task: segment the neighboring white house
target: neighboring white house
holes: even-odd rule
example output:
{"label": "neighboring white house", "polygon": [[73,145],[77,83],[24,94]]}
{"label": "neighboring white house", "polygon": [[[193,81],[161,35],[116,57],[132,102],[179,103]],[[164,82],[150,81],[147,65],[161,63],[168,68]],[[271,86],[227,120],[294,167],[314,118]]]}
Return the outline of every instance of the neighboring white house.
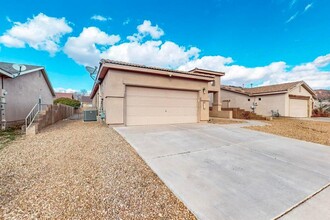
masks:
{"label": "neighboring white house", "polygon": [[13,68],[13,63],[0,62],[0,90],[2,94],[5,94],[4,99],[5,103],[1,104],[4,111],[2,109],[0,119],[9,126],[15,124],[22,124],[25,118],[36,104],[36,103],[40,102],[43,104],[53,104],[53,100],[55,96],[55,93],[49,80],[44,67],[39,66],[23,65],[27,68],[18,75],[18,71]]}
{"label": "neighboring white house", "polygon": [[222,108],[240,108],[249,111],[253,111],[253,107],[255,113],[265,116],[272,116],[272,112],[278,112],[280,116],[297,117],[311,117],[315,98],[316,98],[315,92],[303,81],[294,82],[251,88],[246,88],[231,86],[221,86],[221,92]]}

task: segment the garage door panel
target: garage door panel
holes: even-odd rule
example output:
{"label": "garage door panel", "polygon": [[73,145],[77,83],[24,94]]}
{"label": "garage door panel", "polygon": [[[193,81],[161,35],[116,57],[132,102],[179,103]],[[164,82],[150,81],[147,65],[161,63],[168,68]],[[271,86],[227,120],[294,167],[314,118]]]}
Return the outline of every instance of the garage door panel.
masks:
{"label": "garage door panel", "polygon": [[160,97],[158,96],[148,97],[130,96],[130,100],[127,104],[128,108],[130,106],[154,106],[155,104],[155,99],[159,100],[156,102],[158,106],[171,106],[176,107],[179,105],[183,106],[187,106],[192,107],[196,105],[196,98],[190,98],[192,99],[184,98],[180,98],[174,97],[176,98],[171,98],[171,96],[167,97]]}
{"label": "garage door panel", "polygon": [[129,125],[161,124],[188,123],[193,123],[197,122],[197,92],[176,90],[159,89],[135,87],[127,87],[126,102],[126,124]]}
{"label": "garage door panel", "polygon": [[[146,106],[140,106],[142,107],[127,108],[127,116],[136,116],[141,115],[141,112],[147,113],[148,114],[144,116],[180,116],[193,115],[197,113],[196,110],[193,109],[189,107],[182,108],[178,109],[178,107],[166,107],[166,111],[162,108],[158,107]],[[145,107],[147,107],[149,108],[148,112],[146,112]]]}
{"label": "garage door panel", "polygon": [[290,117],[308,117],[308,100],[294,99],[291,98],[290,101]]}

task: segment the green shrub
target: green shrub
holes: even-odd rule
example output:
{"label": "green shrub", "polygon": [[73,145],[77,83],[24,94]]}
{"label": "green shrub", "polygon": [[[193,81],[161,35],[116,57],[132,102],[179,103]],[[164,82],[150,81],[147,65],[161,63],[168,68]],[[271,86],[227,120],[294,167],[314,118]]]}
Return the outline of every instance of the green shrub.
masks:
{"label": "green shrub", "polygon": [[68,98],[59,98],[55,100],[54,99],[54,104],[62,104],[70,106],[76,108],[74,109],[78,109],[79,108],[81,104],[80,101]]}

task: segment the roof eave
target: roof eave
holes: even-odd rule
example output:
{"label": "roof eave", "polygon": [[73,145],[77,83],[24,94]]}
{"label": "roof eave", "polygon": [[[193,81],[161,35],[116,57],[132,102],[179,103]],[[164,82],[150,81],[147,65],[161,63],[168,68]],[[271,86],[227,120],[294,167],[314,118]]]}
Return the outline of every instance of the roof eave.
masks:
{"label": "roof eave", "polygon": [[13,74],[12,76],[10,73],[8,73],[5,71],[1,69],[0,70],[0,74],[4,75],[10,78],[13,78]]}
{"label": "roof eave", "polygon": [[47,84],[54,98],[56,96],[55,92],[49,79],[46,71],[45,68],[41,68],[40,70],[43,74]]}
{"label": "roof eave", "polygon": [[236,93],[248,96],[250,96],[250,94],[248,93],[243,92],[239,91],[237,91],[223,87],[221,87],[222,90],[226,90],[227,91]]}
{"label": "roof eave", "polygon": [[99,86],[98,81],[104,79],[109,69],[123,70],[124,71],[135,72],[145,74],[152,74],[164,76],[175,77],[189,79],[194,80],[205,81],[209,82],[214,80],[214,76],[197,74],[193,74],[175,71],[156,69],[148,68],[133,66],[123,65],[111,63],[106,62],[105,60],[101,60],[100,65],[100,67],[95,81],[93,87],[92,92],[90,96],[90,99],[94,97]]}
{"label": "roof eave", "polygon": [[224,76],[225,74],[224,72],[220,72],[216,71],[203,69],[196,68],[187,72],[196,73],[200,73],[209,75],[220,76]]}

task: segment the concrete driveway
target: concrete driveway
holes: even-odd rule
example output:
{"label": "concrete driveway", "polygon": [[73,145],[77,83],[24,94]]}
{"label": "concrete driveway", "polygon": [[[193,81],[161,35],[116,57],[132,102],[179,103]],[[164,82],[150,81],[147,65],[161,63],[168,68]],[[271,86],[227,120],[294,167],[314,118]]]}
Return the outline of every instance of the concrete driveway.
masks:
{"label": "concrete driveway", "polygon": [[[325,186],[330,182],[330,148],[325,146],[259,132],[241,128],[242,124],[228,125],[200,124],[181,124],[179,125],[139,126],[131,127],[119,127],[115,128],[135,149],[139,154],[164,182],[186,205],[199,219],[272,219],[284,213],[290,208],[296,205]],[[330,199],[318,205],[324,210],[328,210]],[[299,217],[299,210],[293,210],[297,212]],[[309,210],[302,207],[303,211]],[[317,213],[312,217],[316,217]]]}
{"label": "concrete driveway", "polygon": [[330,124],[330,117],[312,117],[310,118],[299,118],[297,119],[304,120],[314,121],[325,122],[329,122]]}

